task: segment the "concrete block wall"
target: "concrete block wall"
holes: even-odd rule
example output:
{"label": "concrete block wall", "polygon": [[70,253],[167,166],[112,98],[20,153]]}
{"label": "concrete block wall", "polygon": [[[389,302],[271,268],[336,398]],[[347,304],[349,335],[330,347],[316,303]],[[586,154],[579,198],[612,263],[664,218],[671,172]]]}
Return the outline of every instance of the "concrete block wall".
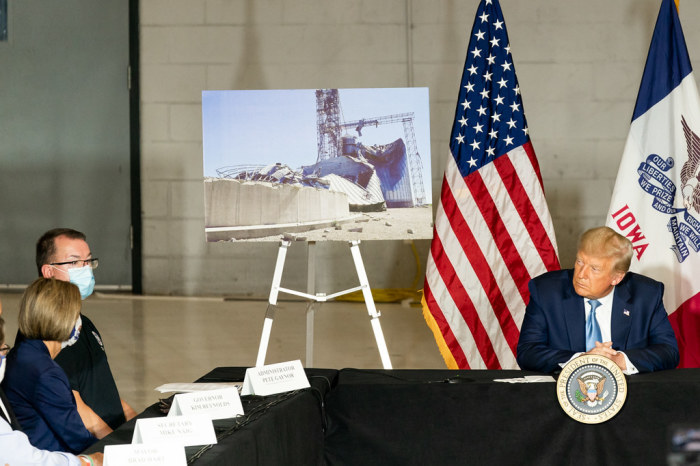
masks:
{"label": "concrete block wall", "polygon": [[[428,86],[430,90],[433,203],[438,200],[460,79],[478,0],[140,0],[143,221],[143,262],[144,292],[158,294],[213,295],[230,294],[268,296],[277,250],[277,244],[207,244],[204,240],[204,208],[202,187],[201,90],[260,89]],[[577,235],[586,228],[604,223],[660,0],[558,0],[501,0],[533,144],[539,159],[563,265],[572,265]],[[430,241],[417,241],[418,261],[407,242],[364,242],[361,247],[371,285],[376,288],[409,287],[423,271]],[[347,244],[319,244],[317,255],[317,290],[331,292],[357,280]],[[294,244],[289,252],[282,286],[301,289],[306,287],[307,247]],[[681,19],[693,64],[700,55],[700,31],[692,25],[700,19],[700,2],[681,1]],[[282,137],[285,128],[271,128],[270,137]]]}

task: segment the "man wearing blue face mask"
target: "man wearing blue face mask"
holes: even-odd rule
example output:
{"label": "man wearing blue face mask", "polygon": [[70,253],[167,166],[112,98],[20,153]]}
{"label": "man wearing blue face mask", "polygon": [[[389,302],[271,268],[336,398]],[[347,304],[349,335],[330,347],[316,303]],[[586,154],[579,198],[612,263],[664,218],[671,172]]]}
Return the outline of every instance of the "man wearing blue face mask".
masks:
{"label": "man wearing blue face mask", "polygon": [[[79,413],[88,430],[98,438],[102,438],[123,423],[136,415],[135,411],[124,401],[120,398],[107,358],[101,335],[90,319],[81,313],[82,327],[76,340],[60,352],[55,360],[66,372],[76,401]],[[52,278],[73,283],[79,288],[83,300],[92,294],[95,282],[93,271],[98,265],[98,259],[93,257],[84,234],[73,229],[59,228],[47,231],[38,241],[36,247],[36,262],[39,275],[45,278]]]}

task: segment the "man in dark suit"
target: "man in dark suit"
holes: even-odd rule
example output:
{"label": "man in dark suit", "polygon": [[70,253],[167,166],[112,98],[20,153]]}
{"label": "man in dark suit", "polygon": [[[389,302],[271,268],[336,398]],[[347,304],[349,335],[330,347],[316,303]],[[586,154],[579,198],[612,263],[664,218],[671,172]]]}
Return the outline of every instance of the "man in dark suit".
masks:
{"label": "man in dark suit", "polygon": [[557,371],[571,359],[583,353],[601,355],[610,358],[627,374],[675,368],[679,361],[678,345],[663,304],[663,284],[642,275],[628,272],[633,252],[631,242],[608,227],[598,227],[584,232],[580,239],[574,269],[549,272],[535,278],[529,282],[530,299],[522,325],[517,350],[517,361],[522,369],[549,372]]}

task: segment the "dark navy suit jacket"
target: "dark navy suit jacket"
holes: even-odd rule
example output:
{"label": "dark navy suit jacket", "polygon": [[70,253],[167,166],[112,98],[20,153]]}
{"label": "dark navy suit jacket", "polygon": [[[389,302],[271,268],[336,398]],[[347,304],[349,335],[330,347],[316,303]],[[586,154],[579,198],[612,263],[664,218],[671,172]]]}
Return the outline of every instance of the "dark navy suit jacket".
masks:
{"label": "dark navy suit jacket", "polygon": [[51,359],[48,349],[41,340],[31,340],[25,339],[13,348],[6,359],[8,364],[2,386],[11,404],[24,432],[35,447],[51,451],[65,451],[78,454],[97,440],[85,427],[77,411],[76,403],[64,371]]}
{"label": "dark navy suit jacket", "polygon": [[[530,299],[522,325],[517,348],[517,361],[521,369],[545,372],[553,372],[561,369],[559,364],[567,362],[575,353],[585,352],[585,316],[584,299],[575,292],[573,285],[573,268],[546,273],[531,280],[529,284]],[[662,283],[629,271],[622,281],[615,287],[611,320],[611,338],[614,349],[623,351],[641,373],[674,368],[680,363],[677,342],[662,301],[664,287]]]}

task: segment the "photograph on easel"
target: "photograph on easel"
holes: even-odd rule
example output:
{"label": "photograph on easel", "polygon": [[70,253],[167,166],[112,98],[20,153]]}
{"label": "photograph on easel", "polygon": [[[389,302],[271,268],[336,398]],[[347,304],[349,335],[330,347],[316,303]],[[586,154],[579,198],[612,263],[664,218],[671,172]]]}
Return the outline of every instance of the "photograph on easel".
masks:
{"label": "photograph on easel", "polygon": [[428,239],[432,237],[431,177],[428,88],[376,88],[370,89],[235,90],[202,91],[202,102],[205,233],[207,241],[278,241],[283,238],[295,241],[335,241],[409,239]]}

